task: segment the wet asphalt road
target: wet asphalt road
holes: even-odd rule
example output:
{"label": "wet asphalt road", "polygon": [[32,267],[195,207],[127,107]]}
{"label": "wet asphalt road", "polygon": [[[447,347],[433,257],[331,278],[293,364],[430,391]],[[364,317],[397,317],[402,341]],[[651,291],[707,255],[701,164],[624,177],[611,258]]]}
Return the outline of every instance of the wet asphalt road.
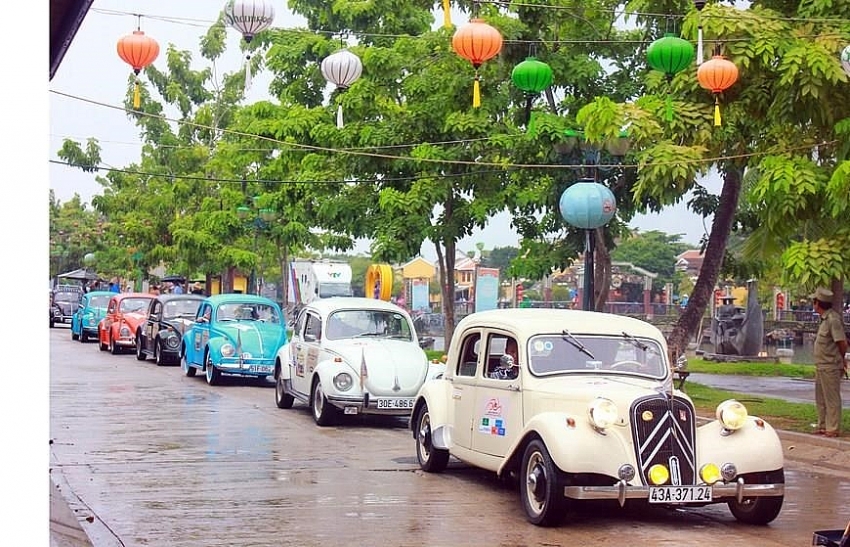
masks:
{"label": "wet asphalt road", "polygon": [[51,330],[51,375],[50,398],[51,472],[71,510],[96,547],[116,546],[445,545],[654,545],[795,546],[811,544],[813,530],[842,527],[849,518],[844,503],[850,496],[850,478],[792,462],[786,465],[787,493],[782,514],[767,528],[739,525],[723,505],[685,511],[630,508],[623,510],[607,504],[586,505],[563,527],[545,530],[526,523],[515,488],[456,461],[441,476],[421,473],[415,461],[414,445],[403,420],[350,420],[336,427],[318,428],[304,405],[281,411],[274,406],[273,388],[237,379],[213,388],[200,378],[186,378],[177,367],[162,367],[136,360],[133,354],[115,356],[99,351],[96,344],[71,342],[67,329]]}
{"label": "wet asphalt road", "polygon": [[[752,394],[758,394],[766,398],[776,398],[793,402],[814,403],[814,379],[799,379],[775,377],[759,377],[728,375],[715,375],[696,373],[691,373],[687,381],[701,384],[715,388]],[[841,387],[843,408],[850,408],[850,380],[843,380]]]}

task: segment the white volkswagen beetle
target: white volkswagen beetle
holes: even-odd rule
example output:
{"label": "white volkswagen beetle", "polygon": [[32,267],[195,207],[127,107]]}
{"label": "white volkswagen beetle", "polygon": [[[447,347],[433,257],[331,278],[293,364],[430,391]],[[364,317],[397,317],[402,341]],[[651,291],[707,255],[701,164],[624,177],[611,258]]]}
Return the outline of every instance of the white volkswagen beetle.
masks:
{"label": "white volkswagen beetle", "polygon": [[470,315],[459,322],[450,345],[444,377],[426,382],[417,396],[410,423],[420,468],[431,473],[445,470],[450,456],[501,475],[518,477],[521,501],[528,520],[536,525],[554,525],[568,514],[567,500],[610,499],[623,505],[630,500],[681,507],[694,507],[725,502],[739,522],[766,524],[778,516],[784,499],[784,459],[779,437],[767,422],[749,415],[740,401],[727,400],[716,408],[716,419],[698,427],[694,407],[687,394],[673,387],[673,374],[664,337],[654,325],[632,318],[595,312],[543,309],[488,310]]}
{"label": "white volkswagen beetle", "polygon": [[291,338],[277,353],[274,374],[276,382],[275,401],[278,408],[291,408],[296,399],[310,406],[316,423],[321,426],[332,424],[338,414],[379,414],[408,416],[413,408],[414,397],[427,378],[437,376],[445,370],[445,364],[430,363],[421,347],[410,316],[403,308],[382,300],[351,297],[339,297],[315,300],[300,310],[296,318]]}

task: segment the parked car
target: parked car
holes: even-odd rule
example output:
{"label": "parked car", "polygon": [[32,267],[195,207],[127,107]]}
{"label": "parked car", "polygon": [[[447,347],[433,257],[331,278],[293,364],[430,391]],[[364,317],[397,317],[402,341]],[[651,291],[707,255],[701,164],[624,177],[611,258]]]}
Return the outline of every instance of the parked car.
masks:
{"label": "parked car", "polygon": [[200,303],[193,326],[184,334],[180,352],[182,369],[187,376],[194,376],[199,369],[205,373],[207,384],[215,385],[221,382],[222,373],[247,377],[266,378],[273,374],[275,356],[278,350],[287,340],[284,317],[278,304],[268,298],[243,294],[222,294],[208,297]]}
{"label": "parked car", "polygon": [[[567,516],[571,507],[567,500],[617,500],[621,506],[630,501],[682,508],[726,503],[737,521],[762,525],[776,519],[784,500],[784,457],[778,434],[762,419],[749,415],[743,403],[730,399],[717,406],[715,419],[697,427],[694,405],[688,395],[674,387],[673,368],[663,334],[649,323],[629,317],[584,311],[544,309],[512,309],[478,312],[459,321],[450,344],[444,378],[426,382],[417,397],[410,422],[419,466],[428,473],[445,470],[450,455],[470,464],[519,481],[521,503],[528,520],[537,525],[554,525]],[[517,343],[518,355],[507,357],[510,338]]]}
{"label": "parked car", "polygon": [[110,298],[116,293],[105,291],[94,291],[84,294],[76,310],[74,311],[71,322],[71,336],[72,340],[78,340],[83,343],[87,342],[91,338],[96,338],[98,335],[98,324],[105,315]]}
{"label": "parked car", "polygon": [[50,299],[49,326],[53,328],[56,323],[66,323],[70,325],[74,312],[77,308],[83,293],[81,287],[73,285],[58,285],[51,290]]}
{"label": "parked car", "polygon": [[166,294],[157,296],[151,300],[147,314],[147,319],[138,329],[136,333],[136,356],[138,360],[145,360],[150,355],[158,365],[171,364],[179,364],[180,356],[180,348],[183,335],[193,324],[200,304],[205,298],[201,296],[190,294]]}
{"label": "parked car", "polygon": [[113,293],[108,305],[106,314],[98,325],[98,333],[99,347],[101,351],[109,351],[113,354],[118,354],[127,349],[131,350],[135,348],[135,333],[146,320],[148,307],[154,295],[147,293]]}
{"label": "parked car", "polygon": [[443,364],[430,364],[419,343],[411,318],[405,310],[391,303],[375,299],[352,297],[338,297],[314,300],[300,310],[295,322],[291,340],[278,351],[274,372],[276,382],[275,401],[278,408],[290,408],[296,399],[310,406],[315,422],[321,426],[332,424],[338,414],[362,414],[409,415],[413,407],[414,397],[429,375],[434,376],[446,370]]}

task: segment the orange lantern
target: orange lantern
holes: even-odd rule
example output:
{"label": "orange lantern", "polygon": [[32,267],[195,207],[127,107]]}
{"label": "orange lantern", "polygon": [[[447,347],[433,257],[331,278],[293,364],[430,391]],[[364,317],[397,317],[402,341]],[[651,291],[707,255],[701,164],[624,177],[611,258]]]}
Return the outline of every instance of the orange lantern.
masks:
{"label": "orange lantern", "polygon": [[478,18],[473,18],[469,24],[456,31],[452,39],[452,47],[460,56],[470,61],[475,69],[473,101],[473,107],[480,107],[480,90],[478,69],[482,63],[497,55],[500,51],[502,46],[502,37],[498,30]]}
{"label": "orange lantern", "polygon": [[738,69],[734,64],[721,55],[715,54],[710,60],[703,63],[699,67],[697,76],[700,84],[703,88],[710,90],[715,95],[714,126],[721,126],[721,119],[719,103],[719,94],[733,85],[738,80]]}
{"label": "orange lantern", "polygon": [[137,29],[132,34],[126,35],[120,39],[117,44],[117,51],[120,58],[132,67],[136,76],[133,101],[134,110],[140,108],[140,83],[138,77],[141,70],[151,64],[158,57],[159,51],[159,44],[153,39],[145,35],[143,31]]}

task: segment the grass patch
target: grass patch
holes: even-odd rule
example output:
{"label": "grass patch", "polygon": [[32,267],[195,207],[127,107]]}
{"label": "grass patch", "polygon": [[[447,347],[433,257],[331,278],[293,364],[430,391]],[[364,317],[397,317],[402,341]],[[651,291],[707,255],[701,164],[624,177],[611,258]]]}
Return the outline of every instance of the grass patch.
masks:
{"label": "grass patch", "polygon": [[[746,406],[750,415],[757,416],[765,420],[774,428],[807,433],[813,433],[812,423],[817,423],[817,412],[814,404],[789,402],[785,400],[762,397],[757,395],[740,393],[712,388],[691,382],[686,382],[684,390],[691,398],[699,416],[713,418],[717,404],[730,398],[738,400]],[[842,431],[850,431],[850,413],[842,412]]]}
{"label": "grass patch", "polygon": [[729,375],[762,376],[802,378],[814,378],[815,370],[814,365],[753,362],[713,362],[698,358],[688,359],[687,370],[691,372],[713,374]]}
{"label": "grass patch", "polygon": [[445,352],[441,350],[425,350],[426,355],[429,361],[437,360],[441,360]]}

